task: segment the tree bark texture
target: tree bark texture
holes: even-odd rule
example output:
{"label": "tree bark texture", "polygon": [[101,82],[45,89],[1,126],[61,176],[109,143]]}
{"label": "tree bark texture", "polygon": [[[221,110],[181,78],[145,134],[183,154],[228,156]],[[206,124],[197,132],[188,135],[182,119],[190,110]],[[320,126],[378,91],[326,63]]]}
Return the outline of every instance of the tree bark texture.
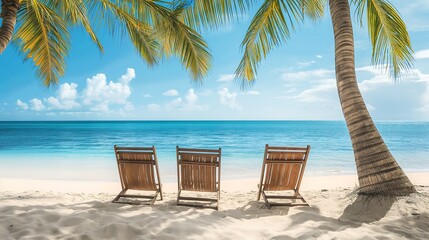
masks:
{"label": "tree bark texture", "polygon": [[407,195],[416,191],[413,185],[400,167],[384,142],[373,121],[368,111],[359,89],[356,76],[354,54],[354,44],[352,24],[350,14],[350,8],[348,0],[329,0],[330,11],[332,20],[335,40],[335,66],[338,92],[344,117],[347,125],[353,148],[359,182],[359,194],[371,194],[392,195],[396,196],[403,195]]}
{"label": "tree bark texture", "polygon": [[1,3],[1,12],[0,16],[2,20],[0,28],[0,54],[2,54],[5,49],[10,42],[12,38],[12,36],[15,26],[17,17],[17,13],[19,6],[19,0],[2,0]]}

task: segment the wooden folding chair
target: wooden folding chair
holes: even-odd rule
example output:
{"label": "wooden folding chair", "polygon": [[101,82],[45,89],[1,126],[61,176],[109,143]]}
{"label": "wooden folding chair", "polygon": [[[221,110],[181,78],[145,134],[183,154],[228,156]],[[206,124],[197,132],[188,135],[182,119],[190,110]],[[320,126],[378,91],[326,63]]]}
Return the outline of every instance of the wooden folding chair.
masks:
{"label": "wooden folding chair", "polygon": [[[219,205],[220,193],[221,156],[221,147],[217,150],[201,149],[180,148],[176,146],[177,162],[178,190],[177,205],[181,205],[197,207],[209,207],[218,210]],[[209,192],[217,193],[217,198],[185,197],[181,196],[182,191]],[[195,201],[211,203],[216,203],[216,207],[196,204]],[[184,202],[181,200],[194,201],[194,203]]]}
{"label": "wooden folding chair", "polygon": [[[146,203],[153,205],[159,193],[161,201],[163,199],[162,195],[162,191],[157,158],[155,146],[149,148],[131,147],[117,147],[115,144],[114,148],[117,161],[120,179],[121,180],[122,190],[115,198],[112,202],[117,203],[135,204]],[[154,192],[154,195],[127,194],[127,190],[137,190]],[[148,201],[120,201],[126,199],[148,199]]]}
{"label": "wooden folding chair", "polygon": [[[257,200],[259,201],[261,196],[262,195],[266,205],[269,209],[272,206],[310,206],[300,194],[299,190],[306,165],[310,148],[308,144],[306,148],[296,147],[274,147],[267,144],[265,148],[265,151],[260,180],[258,196]],[[268,199],[281,199],[300,200],[304,203],[270,203]],[[290,190],[294,191],[294,195],[267,195],[265,191],[290,191]]]}

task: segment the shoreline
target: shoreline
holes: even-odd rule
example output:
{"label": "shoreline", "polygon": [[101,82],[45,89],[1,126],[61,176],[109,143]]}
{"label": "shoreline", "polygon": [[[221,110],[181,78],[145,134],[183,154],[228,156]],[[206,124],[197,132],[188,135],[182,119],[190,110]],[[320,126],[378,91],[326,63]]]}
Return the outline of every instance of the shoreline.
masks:
{"label": "shoreline", "polygon": [[[12,178],[0,178],[0,192],[10,192],[41,191],[48,192],[71,193],[117,193],[121,190],[120,181],[99,181],[77,180],[64,180]],[[308,176],[304,175],[301,186],[301,191],[305,191],[326,189],[347,188],[357,188],[358,184],[357,175],[341,175],[319,176]],[[259,182],[259,178],[241,178],[237,179],[221,179],[221,191],[230,193],[239,192],[244,192],[257,191],[257,185]],[[412,172],[406,174],[414,185],[420,185],[429,186],[429,172]],[[171,182],[162,182],[164,192],[169,193],[173,193],[177,192],[177,181]]]}

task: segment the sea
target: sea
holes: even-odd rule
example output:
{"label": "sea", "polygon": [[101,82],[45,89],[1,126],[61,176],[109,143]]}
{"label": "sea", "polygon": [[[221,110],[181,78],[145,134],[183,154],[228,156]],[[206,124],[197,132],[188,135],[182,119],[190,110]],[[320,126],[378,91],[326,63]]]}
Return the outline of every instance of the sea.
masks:
{"label": "sea", "polygon": [[[261,169],[265,144],[276,146],[305,146],[310,145],[311,149],[305,175],[342,175],[355,174],[356,170],[351,143],[345,123],[341,121],[11,121],[2,121],[0,125],[0,178],[14,178],[93,181],[118,181],[118,170],[113,148],[114,145],[140,147],[155,146],[157,150],[162,182],[172,182],[176,180],[176,146],[194,148],[222,149],[222,179],[249,178],[259,178]],[[386,143],[402,168],[407,172],[429,172],[429,122],[403,122],[383,121],[376,124]]]}

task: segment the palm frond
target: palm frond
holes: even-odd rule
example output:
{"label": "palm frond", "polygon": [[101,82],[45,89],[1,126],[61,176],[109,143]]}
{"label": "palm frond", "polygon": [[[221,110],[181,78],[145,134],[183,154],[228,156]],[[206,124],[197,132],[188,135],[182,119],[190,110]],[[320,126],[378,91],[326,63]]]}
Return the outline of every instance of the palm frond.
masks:
{"label": "palm frond", "polygon": [[65,57],[67,56],[70,44],[70,36],[67,30],[67,24],[63,18],[54,11],[39,1],[35,0],[28,0],[22,3],[18,16],[16,31],[12,40],[26,59],[31,59],[37,68],[36,72],[37,76],[43,80],[46,86],[57,83],[60,76],[64,75],[65,69]]}
{"label": "palm frond", "polygon": [[256,0],[174,0],[172,6],[176,13],[180,14],[182,20],[189,26],[200,31],[201,28],[210,28],[215,29],[218,27],[225,26],[235,19],[237,19],[245,14],[251,6],[260,1]]}
{"label": "palm frond", "polygon": [[[141,0],[124,0],[125,5],[131,8],[131,13],[137,14],[136,17],[143,21],[149,21],[153,26],[156,33],[156,37],[161,44],[161,51],[162,55],[167,57],[171,55],[177,55],[185,68],[190,72],[191,76],[194,80],[200,80],[207,74],[211,64],[211,56],[208,50],[207,44],[199,33],[185,24],[177,17],[177,13],[168,8],[168,6],[165,1]],[[136,9],[139,11],[132,12],[132,9]]]}
{"label": "palm frond", "polygon": [[304,10],[304,14],[310,18],[314,21],[320,20],[323,17],[325,8],[326,8],[327,0],[302,0],[301,2],[303,10]]}
{"label": "palm frond", "polygon": [[279,46],[289,38],[291,33],[294,29],[296,23],[303,21],[304,17],[304,10],[302,7],[302,2],[299,0],[288,0],[284,1],[276,0],[266,0],[259,9],[252,20],[242,43],[244,50],[243,57],[235,73],[237,79],[242,79],[242,87],[244,87],[247,81],[252,81],[255,79],[257,72],[257,68],[261,60],[266,57],[269,52],[275,47]]}
{"label": "palm frond", "polygon": [[388,1],[382,0],[353,0],[357,7],[357,13],[362,25],[365,10],[366,10],[368,27],[370,39],[373,48],[372,55],[372,63],[375,65],[386,66],[386,68],[395,79],[399,78],[402,70],[408,70],[412,68],[413,52],[409,35],[405,24],[396,9]]}
{"label": "palm frond", "polygon": [[133,15],[131,10],[133,6],[125,5],[126,1],[123,1],[116,3],[109,0],[86,0],[87,5],[89,10],[91,19],[99,24],[104,23],[103,25],[108,28],[112,35],[115,35],[118,30],[123,38],[124,34],[129,36],[131,41],[142,58],[150,65],[154,65],[158,63],[159,59],[159,44],[155,36],[155,32],[152,26],[142,21]]}
{"label": "palm frond", "polygon": [[52,9],[53,9],[69,24],[73,26],[80,25],[84,27],[89,36],[92,40],[97,46],[102,53],[104,50],[102,45],[91,25],[88,18],[87,8],[83,0],[44,0],[45,4]]}

